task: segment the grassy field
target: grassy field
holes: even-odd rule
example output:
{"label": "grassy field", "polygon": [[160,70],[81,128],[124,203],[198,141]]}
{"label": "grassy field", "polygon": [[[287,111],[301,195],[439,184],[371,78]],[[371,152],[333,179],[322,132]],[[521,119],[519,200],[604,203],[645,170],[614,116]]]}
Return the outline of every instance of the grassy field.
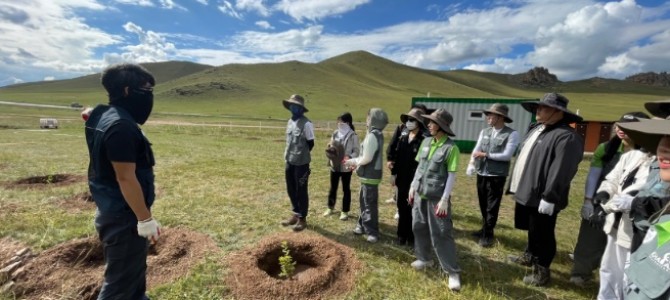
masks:
{"label": "grassy field", "polygon": [[[324,150],[329,131],[317,131],[310,181],[310,215],[308,219],[308,229],[354,249],[365,268],[358,274],[356,287],[341,298],[351,299],[593,299],[598,288],[594,283],[582,289],[568,283],[571,262],[568,256],[575,244],[579,223],[579,210],[588,162],[582,162],[579,173],[573,183],[570,206],[559,215],[557,230],[558,252],[552,268],[552,282],[548,288],[527,287],[520,280],[529,270],[506,262],[506,255],[523,251],[526,233],[513,228],[513,201],[506,196],[502,205],[496,243],[493,248],[481,248],[469,234],[480,226],[474,178],[465,176],[466,155],[462,155],[459,175],[454,192],[453,214],[464,289],[459,293],[449,293],[446,280],[436,268],[423,273],[415,271],[408,265],[415,259],[411,250],[391,244],[395,236],[394,205],[380,203],[380,226],[382,235],[379,243],[372,245],[351,232],[355,224],[355,218],[345,222],[338,220],[337,216],[323,217],[329,180]],[[228,128],[224,127],[161,125],[149,123],[143,128],[154,146],[158,195],[153,211],[155,216],[164,226],[173,227],[180,225],[208,235],[221,247],[222,256],[253,244],[265,236],[288,230],[277,223],[288,215],[290,207],[284,185],[282,156],[284,144],[283,129]],[[9,107],[3,106],[0,122],[0,181],[6,183],[27,177],[63,173],[85,175],[88,159],[83,134],[83,125],[74,112]],[[37,250],[42,250],[74,238],[95,235],[92,211],[73,212],[62,207],[58,200],[86,191],[87,185],[82,182],[73,185],[30,190],[9,189],[0,184],[0,237],[11,237],[26,243]],[[156,299],[227,299],[231,297],[223,281],[227,270],[217,263],[219,256],[205,260],[183,280],[151,289],[149,295]],[[48,131],[36,130],[38,117],[44,114],[62,114],[61,129]],[[380,202],[392,195],[386,179],[380,189]],[[357,217],[359,205],[354,191],[352,210]],[[356,192],[360,184],[354,178],[352,188]],[[364,136],[362,128],[358,128],[359,136]]]}

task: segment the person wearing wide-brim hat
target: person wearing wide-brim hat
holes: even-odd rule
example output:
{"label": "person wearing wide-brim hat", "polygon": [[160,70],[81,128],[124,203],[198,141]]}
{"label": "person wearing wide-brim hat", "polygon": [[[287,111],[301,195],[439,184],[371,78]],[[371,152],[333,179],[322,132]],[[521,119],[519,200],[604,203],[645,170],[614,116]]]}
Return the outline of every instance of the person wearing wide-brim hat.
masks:
{"label": "person wearing wide-brim hat", "polygon": [[456,175],[460,153],[459,148],[449,136],[455,136],[451,128],[453,117],[449,112],[443,109],[438,109],[429,115],[422,115],[432,137],[424,139],[416,158],[419,163],[410,188],[408,200],[412,208],[412,227],[414,235],[416,260],[410,265],[416,269],[423,269],[433,264],[431,259],[433,250],[436,254],[442,270],[448,274],[448,287],[452,290],[460,290],[460,268],[458,262],[453,232],[451,201],[451,193],[455,184]]}
{"label": "person wearing wide-brim hat", "polygon": [[424,137],[425,126],[424,127],[422,114],[425,114],[425,110],[418,107],[413,107],[409,112],[400,114],[400,120],[404,129],[402,129],[397,139],[392,144],[394,149],[389,148],[387,159],[389,164],[397,191],[397,199],[396,203],[398,216],[396,245],[407,245],[413,248],[414,242],[414,236],[412,230],[412,207],[407,201],[409,194],[410,186],[418,164],[416,157]]}
{"label": "person wearing wide-brim hat", "polygon": [[547,93],[538,101],[522,102],[522,106],[527,110],[536,114],[537,124],[526,135],[520,147],[520,151],[511,174],[508,192],[514,194],[515,205],[515,228],[528,230],[528,244],[524,253],[518,256],[513,255],[509,256],[510,261],[527,266],[532,266],[532,273],[523,278],[524,283],[529,285],[544,286],[550,282],[550,266],[556,254],[555,228],[558,213],[567,207],[571,182],[578,170],[578,166],[583,156],[584,142],[580,135],[569,124],[583,119],[566,108],[569,101],[565,96],[555,93]]}
{"label": "person wearing wide-brim hat", "polygon": [[[608,214],[604,212],[600,203],[607,200],[609,195],[615,193],[599,193],[596,197],[596,192],[605,180],[607,175],[614,170],[624,154],[639,148],[616,124],[613,129],[613,135],[609,140],[598,145],[592,154],[588,173],[585,184],[584,198],[581,210],[581,217],[579,230],[573,254],[573,264],[570,274],[570,282],[579,286],[583,286],[593,278],[593,271],[599,269],[601,274],[600,280],[601,286],[608,281],[607,275],[611,275],[614,273],[606,273],[608,267],[601,267],[604,261],[610,259],[610,255],[603,256],[608,245],[608,235],[603,229]],[[637,122],[641,119],[649,119],[648,115],[642,112],[627,112],[619,118],[618,123]],[[618,230],[622,230],[625,226],[620,226]],[[627,158],[626,162],[633,161]],[[604,299],[611,298],[605,295]]]}
{"label": "person wearing wide-brim hat", "polygon": [[[643,120],[637,123],[621,124],[622,129],[637,143],[656,154],[659,173],[652,175],[651,171],[654,167],[650,168],[650,172],[647,182],[634,199],[631,211],[631,217],[635,223],[634,228],[639,230],[633,234],[643,233],[644,238],[635,249],[631,248],[630,264],[625,271],[628,279],[627,285],[624,289],[624,298],[629,299],[666,299],[670,298],[668,265],[667,257],[670,256],[670,243],[668,243],[670,235],[670,218],[669,214],[670,196],[668,189],[670,182],[670,117],[666,115],[666,119],[656,120]],[[637,207],[643,214],[646,214],[644,222],[633,215]],[[648,106],[648,110],[658,117],[666,114]],[[664,105],[670,109],[670,100]]]}
{"label": "person wearing wide-brim hat", "polygon": [[477,176],[477,190],[479,206],[482,219],[482,228],[472,234],[479,239],[478,244],[483,247],[492,247],[494,240],[494,231],[497,221],[505,183],[509,172],[510,162],[520,140],[519,132],[505,125],[514,121],[508,116],[509,109],[507,105],[499,103],[493,103],[490,108],[483,111],[486,116],[487,128],[481,130],[476,144],[472,152],[466,175],[470,176],[476,172]]}
{"label": "person wearing wide-brim hat", "polygon": [[285,108],[291,111],[291,118],[288,120],[286,134],[286,146],[284,154],[285,164],[285,175],[287,190],[292,206],[292,212],[289,218],[280,223],[284,226],[293,226],[293,231],[303,231],[306,227],[306,219],[309,207],[308,186],[308,180],[310,172],[309,165],[311,161],[311,157],[310,152],[314,146],[314,132],[313,125],[309,119],[304,116],[304,113],[308,111],[304,103],[304,98],[299,95],[295,94],[282,101]]}

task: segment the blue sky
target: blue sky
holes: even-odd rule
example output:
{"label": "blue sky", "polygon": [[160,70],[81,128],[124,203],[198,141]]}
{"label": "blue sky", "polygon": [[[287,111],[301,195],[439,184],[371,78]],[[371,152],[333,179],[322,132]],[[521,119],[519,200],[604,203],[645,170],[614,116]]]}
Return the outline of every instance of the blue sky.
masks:
{"label": "blue sky", "polygon": [[121,62],[156,62],[174,60],[189,61],[216,66],[232,63],[280,62],[290,60],[316,62],[351,51],[364,50],[400,63],[423,68],[441,70],[464,69],[516,74],[537,66],[546,67],[563,81],[595,77],[620,78],[640,72],[661,72],[670,70],[670,1],[652,0],[595,1],[591,0],[506,0],[476,1],[376,0],[70,0],[5,0],[0,3],[0,86],[31,81],[66,79],[98,72],[110,64]]}

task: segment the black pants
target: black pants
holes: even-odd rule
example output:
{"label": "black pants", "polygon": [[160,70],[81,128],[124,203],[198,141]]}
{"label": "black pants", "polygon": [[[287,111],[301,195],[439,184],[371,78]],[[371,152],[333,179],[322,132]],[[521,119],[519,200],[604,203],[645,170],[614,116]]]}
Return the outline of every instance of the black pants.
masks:
{"label": "black pants", "polygon": [[137,221],[133,213],[124,215],[107,215],[97,214],[95,220],[95,226],[103,246],[105,265],[104,281],[98,297],[99,300],[116,299],[126,299],[133,300],[148,299],[145,294],[146,288],[146,262],[148,251],[148,239],[137,235]]}
{"label": "black pants", "polygon": [[330,188],[328,196],[328,206],[330,209],[334,209],[336,204],[337,194],[338,185],[341,177],[342,185],[343,196],[342,203],[342,212],[349,212],[351,204],[351,194],[350,185],[352,174],[352,172],[336,172],[330,171]]}
{"label": "black pants", "polygon": [[527,219],[528,231],[528,242],[527,249],[528,251],[540,266],[549,268],[555,256],[556,252],[555,225],[559,211],[555,211],[551,216],[539,213],[537,207],[528,207],[517,203],[515,213],[523,213]]}
{"label": "black pants", "polygon": [[412,228],[412,206],[409,205],[408,200],[409,191],[412,178],[405,179],[400,176],[396,177],[397,196],[396,203],[399,215],[397,233],[399,240],[404,240],[411,244],[414,242],[414,236]]}
{"label": "black pants", "polygon": [[483,236],[494,236],[494,229],[497,223],[502,196],[506,177],[502,176],[483,176],[477,175],[477,187],[479,202],[479,207],[483,222],[482,229]]}
{"label": "black pants", "polygon": [[601,260],[607,243],[607,236],[604,232],[602,226],[597,228],[592,227],[589,221],[582,219],[577,241],[574,252],[574,261],[570,276],[579,276],[588,279],[593,277],[593,271],[600,267]]}
{"label": "black pants", "polygon": [[288,196],[289,196],[292,206],[293,212],[299,217],[306,218],[307,216],[309,206],[308,189],[308,181],[310,173],[309,164],[297,166],[286,163],[285,172],[285,176]]}

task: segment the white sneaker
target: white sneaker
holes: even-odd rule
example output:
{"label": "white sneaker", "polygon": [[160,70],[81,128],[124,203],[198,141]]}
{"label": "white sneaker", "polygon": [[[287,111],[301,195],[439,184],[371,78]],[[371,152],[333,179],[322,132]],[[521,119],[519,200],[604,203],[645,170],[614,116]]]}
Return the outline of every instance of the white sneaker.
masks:
{"label": "white sneaker", "polygon": [[397,220],[399,219],[399,214],[397,211],[394,216],[394,219]]}
{"label": "white sneaker", "polygon": [[348,220],[348,216],[349,217],[347,212],[341,212],[339,219],[343,221],[344,221]]}
{"label": "white sneaker", "polygon": [[378,240],[379,239],[375,236],[369,235],[367,237],[367,241],[370,243],[376,243]]}
{"label": "white sneaker", "polygon": [[422,270],[426,268],[430,267],[433,265],[433,261],[429,261],[415,260],[415,261],[411,263],[411,266],[417,270]]}
{"label": "white sneaker", "polygon": [[323,216],[331,216],[329,215],[333,214],[333,210],[329,208],[328,209],[327,208],[323,214]]}
{"label": "white sneaker", "polygon": [[363,230],[360,226],[356,226],[353,231],[354,234],[358,235],[362,235],[364,232]]}
{"label": "white sneaker", "polygon": [[448,288],[453,291],[460,291],[461,287],[460,279],[460,275],[456,273],[457,274],[449,274],[448,277]]}

